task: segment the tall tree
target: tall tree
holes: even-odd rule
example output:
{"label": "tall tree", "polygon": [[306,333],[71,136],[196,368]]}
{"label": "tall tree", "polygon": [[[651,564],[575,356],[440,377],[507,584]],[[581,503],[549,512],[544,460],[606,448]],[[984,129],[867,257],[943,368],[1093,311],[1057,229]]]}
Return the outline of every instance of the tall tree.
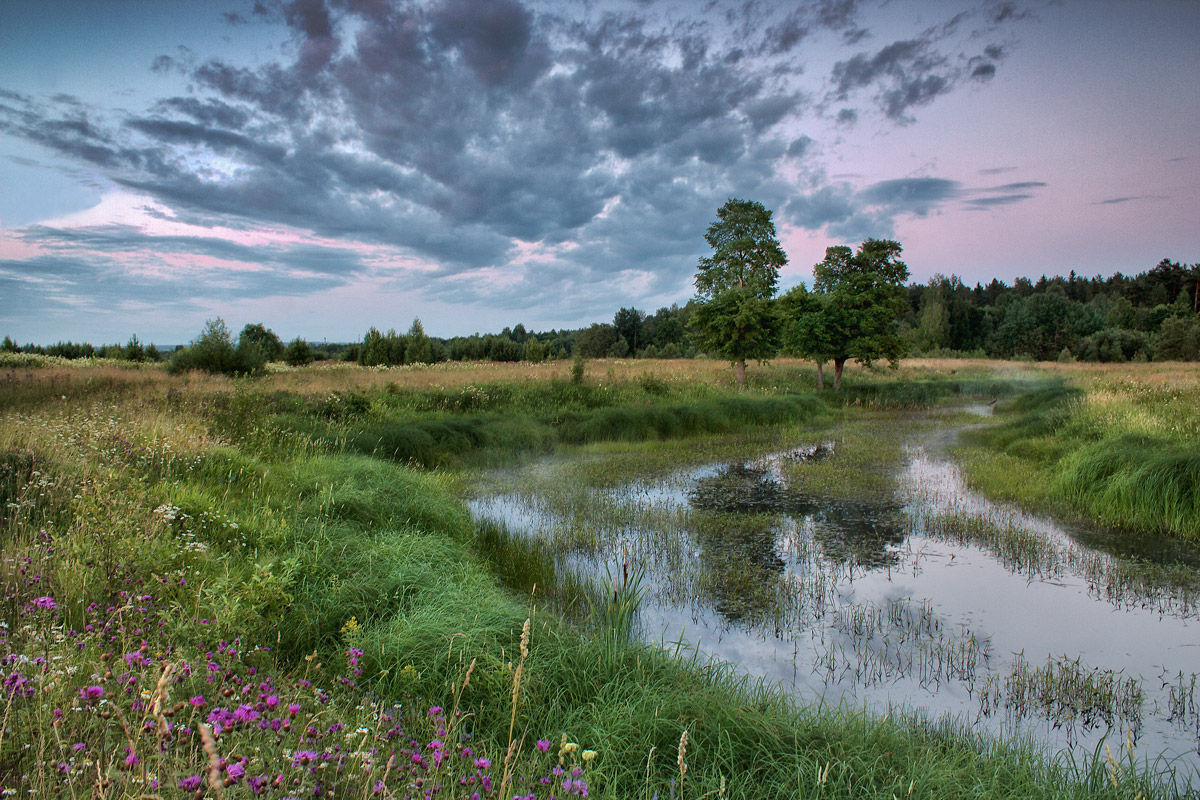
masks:
{"label": "tall tree", "polygon": [[619,337],[623,337],[629,345],[631,355],[636,356],[647,343],[643,334],[646,321],[646,314],[635,308],[622,308],[614,316],[613,325]]}
{"label": "tall tree", "polygon": [[907,351],[907,343],[899,334],[899,320],[907,308],[905,284],[909,274],[906,264],[898,259],[903,247],[897,241],[866,239],[854,253],[846,246],[828,247],[824,260],[814,266],[814,293],[821,297],[816,317],[807,322],[808,327],[826,338],[818,351],[834,362],[834,390],[840,389],[843,366],[852,357],[865,365],[884,357],[894,364]]}
{"label": "tall tree", "polygon": [[420,318],[415,318],[405,338],[406,344],[404,358],[404,364],[429,364],[434,362],[432,344],[429,337],[425,333]]}
{"label": "tall tree", "polygon": [[700,260],[695,280],[698,301],[690,323],[703,347],[717,352],[735,363],[739,387],[744,389],[747,359],[764,361],[774,354],[778,341],[778,317],[771,301],[776,292],[780,268],[788,261],[777,239],[771,213],[760,202],[730,199],[717,212],[717,219],[707,229],[705,238],[714,253]]}

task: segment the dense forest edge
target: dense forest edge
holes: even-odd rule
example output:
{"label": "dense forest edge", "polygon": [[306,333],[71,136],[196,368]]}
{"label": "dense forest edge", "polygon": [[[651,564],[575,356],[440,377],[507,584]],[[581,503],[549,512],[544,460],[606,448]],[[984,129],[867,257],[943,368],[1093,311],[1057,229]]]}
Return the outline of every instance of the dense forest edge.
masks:
{"label": "dense forest edge", "polygon": [[[1185,265],[1165,258],[1152,268],[1132,276],[1084,277],[1076,275],[1016,279],[1011,286],[996,279],[970,287],[958,277],[937,275],[924,284],[908,283],[898,329],[911,355],[927,357],[960,357],[1098,362],[1195,361],[1200,358],[1200,264]],[[194,344],[220,349],[218,368],[231,374],[250,373],[273,361],[299,366],[315,361],[350,361],[367,367],[458,361],[537,362],[577,357],[669,359],[706,355],[690,324],[699,304],[694,300],[648,313],[636,308],[619,308],[611,321],[569,330],[530,331],[521,322],[496,333],[441,338],[427,335],[419,318],[403,333],[370,327],[361,341],[346,343],[311,342],[298,337],[286,343],[259,322],[246,325],[235,343],[223,323],[205,330]],[[0,342],[0,351],[47,355],[71,359],[96,357],[140,361],[171,361],[178,372],[206,364],[174,346],[147,345],[134,335],[124,344],[96,345],[63,341],[50,344],[20,344],[9,335]]]}
{"label": "dense forest edge", "polygon": [[[1191,367],[1150,364],[1113,368],[947,360],[850,371],[840,393],[816,393],[812,364],[787,360],[751,372],[746,390],[738,392],[725,363],[700,360],[410,367],[367,371],[349,365],[281,369],[242,379],[191,371],[173,375],[155,365],[0,353],[0,470],[5,706],[0,745],[0,783],[24,796],[59,797],[549,796],[652,797],[1158,797],[1189,791],[1169,765],[1106,756],[1047,758],[1023,743],[982,740],[951,722],[806,706],[715,664],[688,662],[628,639],[630,596],[572,584],[525,542],[471,521],[457,495],[456,471],[616,440],[690,437],[783,426],[826,426],[850,415],[995,400],[1001,419],[963,452],[976,484],[1042,504],[1065,498],[1070,510],[1195,537],[1198,386]],[[1139,468],[1160,476],[1164,514],[1113,501]],[[1062,476],[1051,492],[1035,478],[1012,486],[979,452]],[[1093,473],[1119,447],[1125,458],[1105,477]],[[1105,478],[1115,483],[1095,496],[1074,492]],[[555,610],[569,594],[576,611],[567,622]]]}

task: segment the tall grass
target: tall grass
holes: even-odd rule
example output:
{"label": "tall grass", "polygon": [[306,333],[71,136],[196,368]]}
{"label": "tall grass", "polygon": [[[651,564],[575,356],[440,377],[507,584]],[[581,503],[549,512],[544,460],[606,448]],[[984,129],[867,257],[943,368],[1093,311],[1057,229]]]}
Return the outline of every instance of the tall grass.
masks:
{"label": "tall grass", "polygon": [[[442,797],[568,794],[584,786],[598,797],[1060,797],[1127,797],[1171,778],[1152,767],[1122,770],[1119,782],[1093,784],[1096,760],[1074,770],[1014,745],[984,744],[959,729],[848,711],[800,707],[772,687],[753,683],[723,667],[636,644],[604,640],[551,614],[528,580],[510,545],[474,529],[449,476],[315,441],[292,423],[312,398],[265,381],[250,383],[137,371],[88,387],[89,367],[63,379],[18,376],[0,395],[21,401],[0,406],[4,507],[0,512],[0,660],[4,665],[0,736],[0,790],[48,798],[323,796],[405,796],[437,784]],[[724,400],[716,406],[763,422],[808,413],[808,400]],[[684,775],[680,738],[689,736]]]}
{"label": "tall grass", "polygon": [[1153,371],[1140,381],[1112,370],[1031,392],[1007,404],[999,424],[974,434],[974,443],[1010,459],[1010,469],[989,469],[982,457],[968,457],[969,475],[983,489],[1091,518],[1105,524],[1150,533],[1167,532],[1200,545],[1200,387],[1195,376],[1168,381]]}

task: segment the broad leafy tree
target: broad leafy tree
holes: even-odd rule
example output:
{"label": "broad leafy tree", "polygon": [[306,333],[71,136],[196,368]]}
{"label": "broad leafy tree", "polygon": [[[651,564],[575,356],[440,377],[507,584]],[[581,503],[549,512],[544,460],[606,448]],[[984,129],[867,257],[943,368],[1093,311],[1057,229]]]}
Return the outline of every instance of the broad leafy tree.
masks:
{"label": "broad leafy tree", "polygon": [[855,252],[845,246],[828,247],[824,260],[814,266],[814,293],[817,302],[793,307],[794,314],[789,322],[797,335],[791,345],[821,362],[825,358],[834,362],[834,389],[840,389],[844,363],[852,357],[865,365],[879,359],[887,359],[894,365],[907,351],[907,342],[899,333],[899,321],[908,309],[905,283],[909,276],[907,266],[898,258],[903,247],[894,240],[866,239]]}
{"label": "broad leafy tree", "polygon": [[817,365],[817,389],[824,389],[824,364],[834,356],[837,333],[831,327],[831,317],[826,308],[828,299],[825,295],[809,292],[802,283],[788,291],[779,299],[779,308],[782,321],[782,348],[785,353],[802,358],[812,359]]}
{"label": "broad leafy tree", "polygon": [[689,323],[702,347],[719,353],[735,364],[739,387],[744,388],[747,359],[764,361],[774,354],[778,344],[778,316],[771,300],[776,292],[780,268],[788,261],[777,239],[771,212],[758,202],[730,198],[717,212],[717,220],[708,227],[705,238],[713,250],[712,256],[701,258],[696,276],[697,303]]}
{"label": "broad leafy tree", "polygon": [[242,330],[239,337],[239,344],[257,347],[266,361],[277,361],[283,358],[285,347],[278,335],[261,323],[252,323],[245,326]]}

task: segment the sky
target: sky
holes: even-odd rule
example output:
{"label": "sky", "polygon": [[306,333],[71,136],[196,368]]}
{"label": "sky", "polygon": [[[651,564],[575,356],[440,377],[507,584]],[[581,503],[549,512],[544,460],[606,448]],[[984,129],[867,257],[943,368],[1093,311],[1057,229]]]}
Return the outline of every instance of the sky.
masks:
{"label": "sky", "polygon": [[285,339],[358,341],[369,326],[404,331],[418,316],[431,335],[582,327],[631,306],[647,311],[689,300],[706,229],[728,198],[757,200],[771,210],[788,259],[780,287],[806,282],[827,247],[883,237],[900,241],[914,282],[954,273],[969,283],[1076,272],[1084,276],[1145,272],[1162,259],[1200,263],[1200,1],[1170,0],[406,0],[0,0],[0,333],[24,343],[57,341],[186,343],[218,315],[234,330],[261,321]]}

